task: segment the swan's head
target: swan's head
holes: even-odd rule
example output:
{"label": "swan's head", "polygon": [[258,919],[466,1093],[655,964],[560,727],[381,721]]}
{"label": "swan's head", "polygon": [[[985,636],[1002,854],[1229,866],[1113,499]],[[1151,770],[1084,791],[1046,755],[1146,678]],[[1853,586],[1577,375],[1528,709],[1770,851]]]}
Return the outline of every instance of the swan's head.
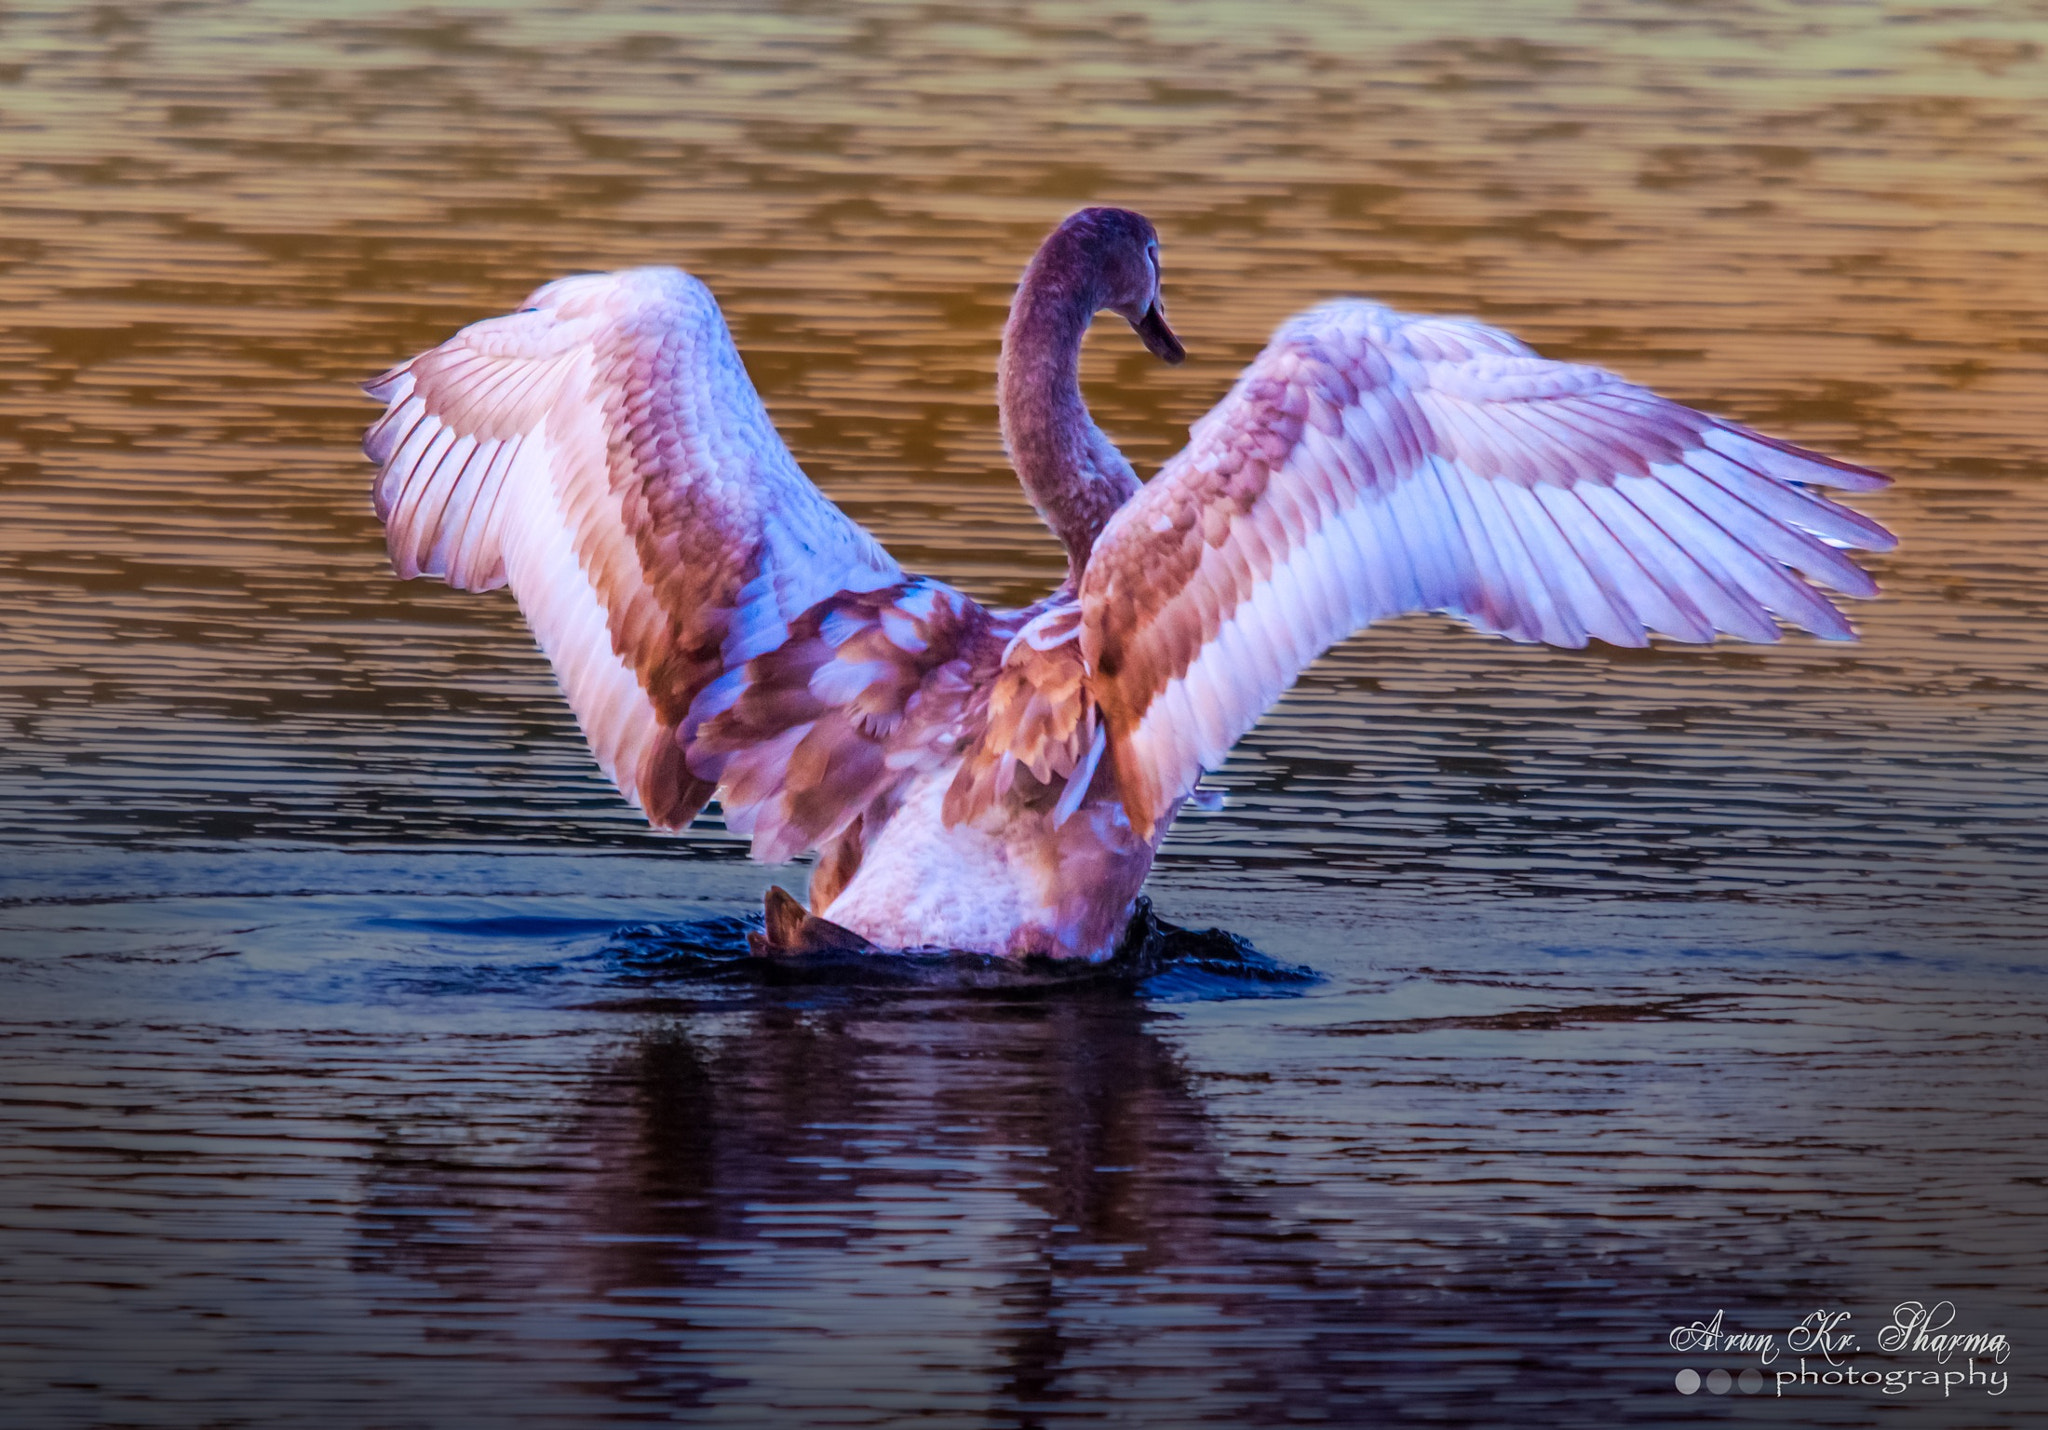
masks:
{"label": "swan's head", "polygon": [[1158,238],[1151,222],[1135,211],[1096,206],[1072,214],[1048,238],[1040,251],[1040,263],[1094,279],[1095,311],[1113,311],[1126,320],[1151,353],[1172,365],[1184,361],[1185,349],[1166,321],[1162,296]]}

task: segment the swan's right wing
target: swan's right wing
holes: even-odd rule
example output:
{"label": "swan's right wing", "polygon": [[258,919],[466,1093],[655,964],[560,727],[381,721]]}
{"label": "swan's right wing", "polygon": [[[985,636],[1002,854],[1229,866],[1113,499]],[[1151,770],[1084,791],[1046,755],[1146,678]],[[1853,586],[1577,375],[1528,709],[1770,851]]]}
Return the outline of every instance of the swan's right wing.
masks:
{"label": "swan's right wing", "polygon": [[715,781],[692,772],[686,759],[696,728],[738,696],[738,684],[720,679],[785,642],[792,621],[834,593],[874,591],[903,581],[901,570],[869,534],[838,510],[798,469],[749,381],[716,303],[701,281],[670,267],[562,279],[536,290],[523,311],[477,323],[366,386],[389,407],[365,437],[364,450],[380,467],[373,496],[399,576],[434,575],[465,591],[510,585],[603,770],[658,828],[685,827],[713,793]]}
{"label": "swan's right wing", "polygon": [[1344,300],[1288,322],[1221,404],[1195,427],[1188,448],[1113,517],[1093,548],[1081,585],[1084,654],[1109,733],[1108,759],[1132,825],[1146,835],[1326,647],[1372,621],[1405,612],[1444,611],[1512,639],[1580,648],[1591,638],[1640,647],[1651,633],[1707,642],[1719,631],[1762,642],[1779,638],[1773,615],[1827,638],[1851,638],[1849,623],[1807,580],[1859,597],[1876,594],[1873,581],[1834,547],[1891,548],[1885,529],[1812,490],[1817,484],[1869,491],[1887,479],[1672,403],[1598,368],[1543,359],[1508,335],[1468,320],[1405,317],[1370,303]]}

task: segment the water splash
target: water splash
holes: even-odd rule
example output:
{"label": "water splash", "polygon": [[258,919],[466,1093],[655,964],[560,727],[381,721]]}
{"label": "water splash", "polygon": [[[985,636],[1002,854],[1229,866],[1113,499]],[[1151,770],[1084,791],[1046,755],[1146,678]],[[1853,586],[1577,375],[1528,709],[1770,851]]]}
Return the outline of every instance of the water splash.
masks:
{"label": "water splash", "polygon": [[747,935],[761,932],[761,918],[725,916],[679,923],[645,924],[619,930],[608,943],[603,954],[621,977],[648,982],[736,984],[770,988],[844,988],[880,992],[923,991],[968,995],[1107,994],[1175,1002],[1290,995],[1321,981],[1313,969],[1269,958],[1240,936],[1221,929],[1189,930],[1159,919],[1149,899],[1141,898],[1124,938],[1111,958],[1097,965],[1039,957],[1020,959],[958,951],[920,950],[884,955],[830,951],[763,957],[751,953]]}

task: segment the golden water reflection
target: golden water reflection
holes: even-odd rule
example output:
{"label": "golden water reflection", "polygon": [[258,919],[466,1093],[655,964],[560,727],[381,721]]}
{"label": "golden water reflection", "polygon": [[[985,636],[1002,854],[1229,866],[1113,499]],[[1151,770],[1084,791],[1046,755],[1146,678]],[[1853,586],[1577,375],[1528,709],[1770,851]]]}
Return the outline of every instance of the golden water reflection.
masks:
{"label": "golden water reflection", "polygon": [[[2043,1339],[2040,884],[2048,847],[2048,411],[2047,14],[2030,2],[1939,7],[1729,3],[863,4],[29,3],[0,4],[0,883],[0,1381],[24,1423],[487,1426],[775,1418],[777,1423],[1140,1423],[1671,1423],[1670,1324],[1723,1307],[1744,1328],[1943,1295],[2019,1347],[2011,1400],[1971,1402],[1972,1424],[2037,1424]],[[1167,915],[1224,923],[1328,976],[1308,997],[1196,1004],[647,994],[603,950],[619,924],[740,909],[761,887],[720,831],[654,837],[598,776],[510,602],[390,580],[355,442],[374,411],[352,384],[566,271],[676,261],[709,281],[798,460],[906,561],[991,600],[1032,598],[1062,565],[1004,466],[991,402],[997,338],[1015,276],[1047,227],[1088,201],[1137,206],[1156,220],[1187,367],[1165,370],[1107,324],[1085,358],[1097,416],[1150,471],[1288,313],[1337,292],[1484,317],[1531,341],[1900,477],[1860,504],[1901,534],[1857,644],[1547,652],[1415,617],[1353,639],[1312,672],[1221,773],[1231,805],[1178,826],[1152,885]],[[1891,1424],[1888,1402],[1813,1395],[1799,1424]]]}
{"label": "golden water reflection", "polygon": [[1161,877],[1502,893],[1642,891],[1966,911],[2011,928],[2048,851],[2043,449],[2048,443],[2041,19],[2024,3],[1945,9],[1682,4],[1101,6],[520,5],[439,10],[253,2],[12,9],[0,15],[0,720],[0,839],[661,846],[597,777],[509,602],[388,580],[354,442],[371,411],[350,384],[564,271],[673,260],[712,283],[776,418],[808,471],[906,560],[989,599],[1027,600],[1056,578],[1059,557],[1006,472],[991,410],[994,347],[1012,282],[1039,234],[1081,202],[1129,203],[1159,222],[1172,310],[1194,357],[1170,371],[1106,326],[1087,354],[1091,400],[1144,470],[1162,459],[1286,313],[1340,291],[1503,322],[1550,353],[1606,363],[1665,392],[1899,474],[1864,505],[1904,538],[1877,566],[1886,598],[1856,609],[1864,644],[1567,653],[1518,649],[1421,617],[1354,639],[1314,672],[1223,772],[1233,807],[1176,831]]}

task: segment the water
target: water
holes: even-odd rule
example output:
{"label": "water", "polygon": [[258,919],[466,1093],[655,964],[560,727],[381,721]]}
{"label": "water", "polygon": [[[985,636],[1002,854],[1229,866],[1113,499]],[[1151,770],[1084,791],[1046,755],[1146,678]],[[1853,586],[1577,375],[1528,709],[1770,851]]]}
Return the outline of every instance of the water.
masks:
{"label": "water", "polygon": [[[201,4],[0,9],[0,667],[0,1403],[24,1426],[888,1423],[1658,1423],[1717,1414],[1798,1424],[2026,1424],[2048,1400],[2041,1046],[2048,971],[2048,575],[2044,18],[2036,8],[1754,4],[690,7]],[[1097,417],[1149,472],[1287,313],[1340,291],[1501,322],[1532,342],[1901,478],[1858,504],[1901,534],[1857,644],[1558,652],[1506,646],[1428,617],[1383,626],[1333,652],[1232,757],[1223,812],[1182,819],[1150,888],[1163,913],[1319,971],[1313,987],[995,994],[736,984],[638,958],[632,930],[745,915],[770,881],[713,822],[680,840],[649,834],[596,774],[508,600],[389,580],[354,440],[374,410],[350,385],[565,271],[674,260],[712,284],[775,418],[808,471],[905,561],[990,600],[1027,601],[1061,569],[996,443],[991,370],[1010,285],[1043,230],[1082,202],[1127,203],[1156,220],[1187,367],[1166,370],[1106,323],[1085,360]],[[1755,1362],[1669,1349],[1670,1328],[1724,1310],[1729,1328],[1780,1333],[1818,1307],[1850,1310],[1865,1369],[1927,1362],[1873,1348],[1904,1299],[1955,1302],[1958,1328],[2009,1335],[2008,1393],[1801,1386],[1680,1397],[1675,1372]]]}

